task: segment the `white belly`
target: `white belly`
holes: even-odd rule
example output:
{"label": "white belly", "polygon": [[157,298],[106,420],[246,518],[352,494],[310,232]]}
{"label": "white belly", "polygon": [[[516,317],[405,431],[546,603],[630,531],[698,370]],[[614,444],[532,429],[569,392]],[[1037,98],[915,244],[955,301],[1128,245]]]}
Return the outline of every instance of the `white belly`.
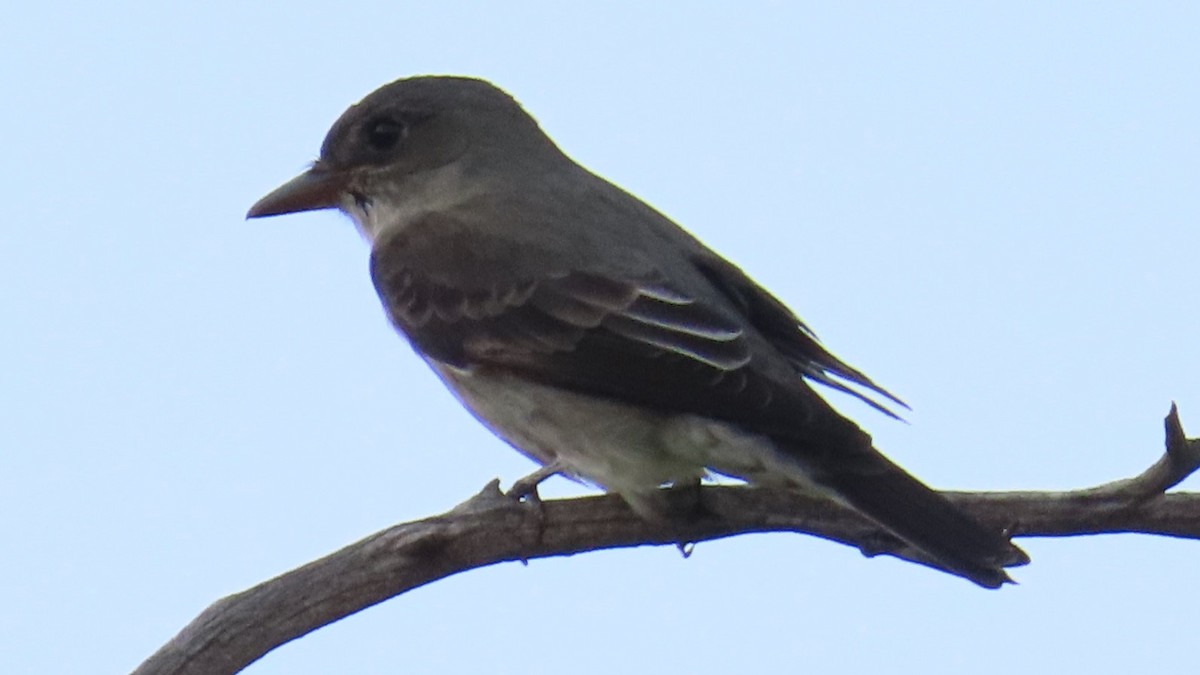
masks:
{"label": "white belly", "polygon": [[468,409],[493,432],[542,465],[557,461],[571,474],[624,496],[633,504],[639,494],[649,493],[666,484],[690,484],[708,476],[709,470],[758,484],[805,485],[796,465],[781,457],[768,438],[742,431],[732,424],[693,415],[669,415],[602,398],[582,395],[502,374],[485,373],[451,368],[431,361],[431,366]]}

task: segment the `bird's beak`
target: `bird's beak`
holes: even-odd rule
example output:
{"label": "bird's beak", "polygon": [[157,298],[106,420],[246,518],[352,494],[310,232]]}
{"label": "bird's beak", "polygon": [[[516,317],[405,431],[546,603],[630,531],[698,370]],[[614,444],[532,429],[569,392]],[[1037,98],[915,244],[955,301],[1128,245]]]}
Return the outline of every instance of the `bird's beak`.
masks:
{"label": "bird's beak", "polygon": [[317,165],[277,188],[255,203],[247,213],[246,218],[254,218],[295,213],[306,211],[336,208],[347,186],[348,176],[341,172],[329,171]]}

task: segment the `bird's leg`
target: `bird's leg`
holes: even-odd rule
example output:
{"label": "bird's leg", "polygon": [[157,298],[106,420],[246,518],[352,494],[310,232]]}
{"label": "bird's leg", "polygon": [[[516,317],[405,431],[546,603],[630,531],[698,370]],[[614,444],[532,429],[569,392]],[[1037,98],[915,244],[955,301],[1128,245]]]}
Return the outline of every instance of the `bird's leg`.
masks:
{"label": "bird's leg", "polygon": [[679,533],[676,546],[685,558],[690,557],[695,544],[685,536],[698,522],[713,515],[703,502],[702,485],[700,479],[677,481],[666,487],[644,492],[625,492],[620,495],[636,514],[652,526]]}
{"label": "bird's leg", "polygon": [[536,522],[537,531],[536,540],[540,543],[545,529],[545,510],[538,491],[540,483],[553,476],[562,472],[563,467],[559,461],[555,460],[540,467],[533,472],[515,481],[512,486],[505,494],[506,498],[528,505]]}
{"label": "bird's leg", "polygon": [[624,492],[620,493],[622,497],[635,513],[648,522],[660,527],[676,529],[690,526],[710,513],[702,502],[701,483],[699,479],[673,482],[667,486],[641,491]]}
{"label": "bird's leg", "polygon": [[509,497],[521,501],[526,501],[532,504],[540,506],[541,500],[538,491],[538,485],[547,479],[562,472],[563,468],[558,459],[540,467],[533,472],[515,481],[510,489],[505,494]]}
{"label": "bird's leg", "polygon": [[[667,495],[672,502],[686,526],[713,514],[702,501],[702,483],[700,479],[690,481],[673,483],[666,490]],[[694,549],[695,542],[681,539],[675,543],[680,553],[685,559],[690,557]]]}

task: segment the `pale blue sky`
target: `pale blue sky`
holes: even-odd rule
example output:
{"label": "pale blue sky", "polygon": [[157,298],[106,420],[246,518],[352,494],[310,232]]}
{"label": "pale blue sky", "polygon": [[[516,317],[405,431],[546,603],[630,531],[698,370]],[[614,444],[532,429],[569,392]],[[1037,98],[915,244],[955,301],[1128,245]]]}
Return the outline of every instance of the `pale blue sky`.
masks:
{"label": "pale blue sky", "polygon": [[[1200,8],[1194,3],[738,3],[610,4],[584,11],[569,3],[390,3],[20,3],[8,10],[0,34],[6,167],[0,190],[8,224],[0,230],[0,535],[0,669],[9,674],[128,672],[211,602],[394,523],[444,511],[497,475],[509,482],[532,467],[471,420],[386,324],[366,274],[366,248],[347,220],[331,212],[245,223],[245,208],[314,158],[325,131],[344,108],[383,83],[415,73],[482,75],[515,94],[571,156],[655,205],[750,272],[798,311],[833,350],[914,405],[909,426],[840,400],[890,455],[935,486],[973,489],[1061,489],[1131,476],[1158,457],[1162,417],[1175,399],[1193,436],[1200,431],[1200,278],[1196,263],[1200,240]],[[687,561],[671,548],[607,552],[473,571],[405,595],[276,650],[247,673],[973,672],[1106,672],[1193,668],[1200,543],[1128,535],[1021,542],[1035,562],[1015,572],[1022,585],[991,593],[951,577],[811,538],[776,534],[701,544]],[[560,480],[549,494],[579,492]]]}

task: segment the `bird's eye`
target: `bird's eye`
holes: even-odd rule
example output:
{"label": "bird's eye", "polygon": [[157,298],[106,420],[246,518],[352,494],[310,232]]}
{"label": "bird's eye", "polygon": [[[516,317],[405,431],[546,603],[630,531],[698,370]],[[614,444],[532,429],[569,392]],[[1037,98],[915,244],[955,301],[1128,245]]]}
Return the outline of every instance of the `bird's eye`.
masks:
{"label": "bird's eye", "polygon": [[364,129],[366,141],[371,148],[378,151],[389,151],[394,149],[405,135],[405,127],[403,123],[391,118],[378,118],[367,123]]}

